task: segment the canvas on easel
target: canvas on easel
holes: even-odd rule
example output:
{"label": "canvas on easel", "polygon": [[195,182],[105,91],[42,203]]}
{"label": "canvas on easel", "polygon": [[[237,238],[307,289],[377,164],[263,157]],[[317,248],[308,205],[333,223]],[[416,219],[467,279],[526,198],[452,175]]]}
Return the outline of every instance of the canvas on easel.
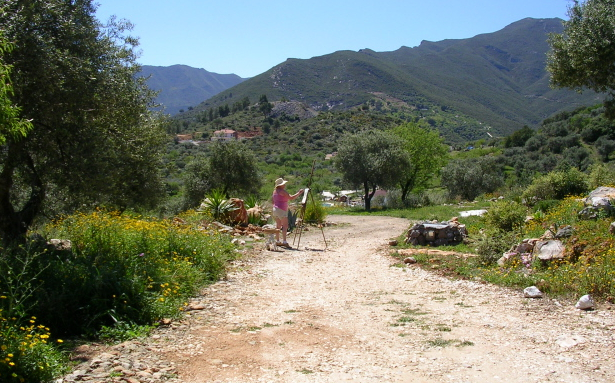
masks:
{"label": "canvas on easel", "polygon": [[[310,178],[308,182],[307,186],[304,190],[303,198],[301,202],[300,219],[299,224],[295,230],[295,235],[293,239],[293,246],[295,245],[295,241],[298,236],[297,247],[298,249],[300,241],[304,225],[304,220],[306,208],[307,206],[308,196],[310,196],[312,203],[315,204],[314,198],[312,194],[310,189],[314,171],[315,160],[312,167]],[[325,244],[325,249],[327,248],[327,244],[326,240],[322,226],[320,228],[322,233]]]}

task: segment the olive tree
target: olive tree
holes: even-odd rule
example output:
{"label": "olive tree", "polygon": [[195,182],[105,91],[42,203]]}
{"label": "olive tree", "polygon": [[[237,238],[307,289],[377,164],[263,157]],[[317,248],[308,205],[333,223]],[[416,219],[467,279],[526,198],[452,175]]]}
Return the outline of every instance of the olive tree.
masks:
{"label": "olive tree", "polygon": [[365,210],[371,211],[371,200],[378,187],[383,188],[393,187],[400,182],[410,165],[410,159],[408,154],[404,149],[404,143],[400,138],[390,133],[377,130],[366,130],[353,134],[348,134],[342,137],[337,150],[338,154],[335,158],[335,165],[342,174],[345,181],[356,187],[361,186],[364,192]]}
{"label": "olive tree", "polygon": [[13,104],[20,107],[19,119],[30,121],[32,128],[22,140],[8,136],[0,150],[0,235],[5,240],[19,239],[43,212],[49,214],[68,212],[78,206],[109,205],[122,209],[134,206],[153,204],[164,194],[160,175],[160,156],[166,138],[161,117],[150,112],[155,93],[148,89],[143,78],[136,77],[140,69],[135,51],[138,41],[126,34],[132,29],[129,23],[112,19],[104,26],[95,17],[95,7],[90,0],[67,1],[61,0],[16,0],[0,2],[0,29],[13,46],[11,51],[3,53],[3,61],[12,67],[11,79],[14,92],[10,97]]}
{"label": "olive tree", "polygon": [[470,201],[482,194],[492,192],[496,190],[504,184],[504,177],[501,166],[499,165],[494,157],[482,157],[475,159],[468,159],[450,162],[441,170],[441,183],[448,191],[451,197],[459,196]]}
{"label": "olive tree", "polygon": [[605,103],[607,115],[611,118],[615,118],[615,74],[612,69],[615,64],[615,3],[611,0],[588,0],[582,2],[576,1],[568,10],[569,20],[564,21],[564,31],[560,34],[551,34],[548,39],[551,49],[547,58],[547,68],[551,75],[551,84],[560,87],[566,87],[580,91],[584,88],[588,88],[597,92],[608,92],[610,97]]}
{"label": "olive tree", "polygon": [[236,193],[247,195],[258,192],[261,186],[261,178],[258,171],[257,160],[253,153],[243,142],[236,140],[218,141],[212,144],[209,165],[209,181],[213,188],[221,190],[229,198],[231,193]]}
{"label": "olive tree", "polygon": [[405,201],[407,196],[412,190],[426,188],[431,180],[438,174],[440,169],[448,162],[448,150],[438,132],[432,129],[424,129],[413,123],[408,123],[392,129],[394,133],[403,140],[403,147],[408,153],[410,161],[410,165],[406,170],[400,180],[399,184],[401,191],[401,200]]}
{"label": "olive tree", "polygon": [[199,156],[187,164],[184,179],[184,208],[191,208],[199,205],[207,193],[215,189],[220,191],[228,198],[234,193],[244,196],[258,193],[262,183],[257,164],[257,159],[245,144],[236,140],[218,141],[211,144],[209,156]]}

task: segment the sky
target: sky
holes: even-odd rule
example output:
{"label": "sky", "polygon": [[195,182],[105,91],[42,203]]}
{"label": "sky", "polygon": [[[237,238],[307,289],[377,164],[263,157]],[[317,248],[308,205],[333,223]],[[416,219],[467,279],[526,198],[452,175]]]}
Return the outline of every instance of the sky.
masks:
{"label": "sky", "polygon": [[130,35],[140,38],[140,57],[138,61],[141,65],[167,66],[182,64],[220,74],[235,74],[244,78],[252,77],[264,72],[290,58],[307,59],[343,50],[358,50],[368,48],[378,52],[393,51],[403,46],[412,47],[418,46],[422,40],[433,41],[470,38],[479,34],[495,32],[516,21],[526,18],[560,18],[566,20],[568,7],[572,4],[572,0],[375,0],[259,0],[94,0],[99,6],[95,16],[104,23],[112,15],[129,21],[135,26]]}

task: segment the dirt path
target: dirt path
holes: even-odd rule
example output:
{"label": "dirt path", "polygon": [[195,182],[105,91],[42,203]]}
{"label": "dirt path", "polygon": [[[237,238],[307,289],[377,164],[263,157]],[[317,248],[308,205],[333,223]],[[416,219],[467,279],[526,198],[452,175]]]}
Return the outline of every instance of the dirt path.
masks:
{"label": "dirt path", "polygon": [[238,262],[229,279],[209,287],[200,299],[206,310],[195,311],[173,336],[159,337],[155,350],[176,364],[179,379],[184,382],[497,382],[615,382],[615,317],[609,306],[590,312],[580,312],[569,302],[558,302],[548,298],[536,300],[524,299],[521,292],[468,281],[452,281],[415,267],[392,267],[394,260],[388,256],[388,240],[403,232],[410,225],[407,220],[382,217],[335,217],[328,218],[339,225],[324,229],[329,247],[325,252],[322,232],[316,228],[302,234],[300,250],[260,251],[256,257]]}

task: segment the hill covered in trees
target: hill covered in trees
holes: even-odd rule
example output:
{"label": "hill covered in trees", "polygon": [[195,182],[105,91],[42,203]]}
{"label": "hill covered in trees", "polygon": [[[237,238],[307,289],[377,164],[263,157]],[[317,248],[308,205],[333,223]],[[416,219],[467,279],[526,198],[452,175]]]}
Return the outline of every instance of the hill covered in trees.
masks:
{"label": "hill covered in trees", "polygon": [[407,121],[426,118],[433,127],[440,130],[449,142],[460,142],[496,136],[507,136],[525,125],[536,127],[545,119],[558,112],[598,103],[602,98],[594,92],[580,94],[566,89],[553,89],[549,87],[549,73],[545,70],[548,34],[563,32],[562,19],[535,19],[527,18],[512,24],[497,32],[479,35],[472,38],[434,42],[423,41],[417,48],[404,47],[392,52],[377,52],[367,49],[358,52],[342,51],[305,60],[290,59],[203,102],[178,118],[193,125],[205,120],[205,116],[220,107],[233,105],[247,98],[253,104],[264,94],[271,101],[285,100],[302,103],[317,112],[353,109],[359,107],[389,114]]}

